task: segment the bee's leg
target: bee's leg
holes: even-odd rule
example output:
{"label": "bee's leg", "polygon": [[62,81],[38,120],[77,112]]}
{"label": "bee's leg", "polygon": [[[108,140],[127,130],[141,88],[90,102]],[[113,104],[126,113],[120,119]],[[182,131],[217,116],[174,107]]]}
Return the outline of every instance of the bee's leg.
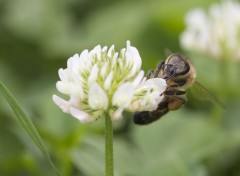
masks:
{"label": "bee's leg", "polygon": [[186,78],[185,80],[174,81],[175,84],[174,84],[168,87],[180,87],[186,84],[187,82]]}
{"label": "bee's leg", "polygon": [[154,70],[149,70],[151,71],[148,71],[147,75],[146,73],[146,78],[149,79],[154,77]]}
{"label": "bee's leg", "polygon": [[168,90],[164,92],[164,94],[168,99],[168,110],[175,110],[179,109],[182,105],[186,103],[187,99],[186,95],[186,91],[173,89],[174,90]]}
{"label": "bee's leg", "polygon": [[173,89],[169,89],[165,91],[161,94],[163,95],[170,96],[176,96],[185,95],[186,93],[186,91],[184,90]]}
{"label": "bee's leg", "polygon": [[154,77],[160,77],[158,75],[163,68],[165,64],[165,61],[162,61],[157,67]]}

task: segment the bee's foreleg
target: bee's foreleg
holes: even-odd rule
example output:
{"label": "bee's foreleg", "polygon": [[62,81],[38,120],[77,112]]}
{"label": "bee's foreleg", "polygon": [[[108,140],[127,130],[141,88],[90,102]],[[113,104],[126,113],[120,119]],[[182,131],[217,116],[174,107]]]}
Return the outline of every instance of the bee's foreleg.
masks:
{"label": "bee's foreleg", "polygon": [[152,70],[148,71],[148,73],[146,75],[147,80],[148,79],[153,78],[155,73],[154,74],[154,70]]}

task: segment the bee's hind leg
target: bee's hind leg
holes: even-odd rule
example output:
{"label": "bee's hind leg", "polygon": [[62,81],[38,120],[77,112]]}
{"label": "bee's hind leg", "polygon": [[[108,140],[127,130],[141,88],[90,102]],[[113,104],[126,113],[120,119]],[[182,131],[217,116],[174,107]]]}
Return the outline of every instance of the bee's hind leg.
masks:
{"label": "bee's hind leg", "polygon": [[164,93],[165,96],[168,97],[168,109],[171,110],[176,110],[178,109],[187,102],[186,91],[182,90],[179,90],[173,89],[171,90],[166,90]]}

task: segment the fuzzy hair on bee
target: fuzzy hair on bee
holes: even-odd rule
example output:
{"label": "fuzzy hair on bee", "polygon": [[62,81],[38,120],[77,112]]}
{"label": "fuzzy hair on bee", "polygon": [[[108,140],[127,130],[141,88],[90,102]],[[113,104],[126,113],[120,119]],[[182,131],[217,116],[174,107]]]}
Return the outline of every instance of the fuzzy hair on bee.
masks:
{"label": "fuzzy hair on bee", "polygon": [[152,111],[135,112],[133,118],[134,123],[140,125],[144,125],[149,124],[159,119],[163,116],[170,111],[176,110],[182,107],[187,101],[186,90],[190,88],[195,84],[200,87],[207,93],[211,100],[223,108],[224,105],[203,86],[195,80],[196,78],[196,71],[194,67],[190,61],[184,57],[178,54],[171,54],[166,60],[161,62],[157,67],[156,70],[149,71],[147,75],[147,79],[159,77],[165,79],[167,84],[167,89],[161,94],[164,96],[162,101],[158,105],[157,109]]}

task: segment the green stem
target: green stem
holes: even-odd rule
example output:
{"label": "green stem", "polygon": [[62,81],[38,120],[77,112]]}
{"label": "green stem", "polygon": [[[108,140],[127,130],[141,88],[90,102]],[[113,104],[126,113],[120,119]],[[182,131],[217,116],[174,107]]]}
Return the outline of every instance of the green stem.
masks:
{"label": "green stem", "polygon": [[105,117],[105,175],[108,176],[112,176],[114,175],[113,158],[113,134],[112,121],[109,115],[106,114]]}

